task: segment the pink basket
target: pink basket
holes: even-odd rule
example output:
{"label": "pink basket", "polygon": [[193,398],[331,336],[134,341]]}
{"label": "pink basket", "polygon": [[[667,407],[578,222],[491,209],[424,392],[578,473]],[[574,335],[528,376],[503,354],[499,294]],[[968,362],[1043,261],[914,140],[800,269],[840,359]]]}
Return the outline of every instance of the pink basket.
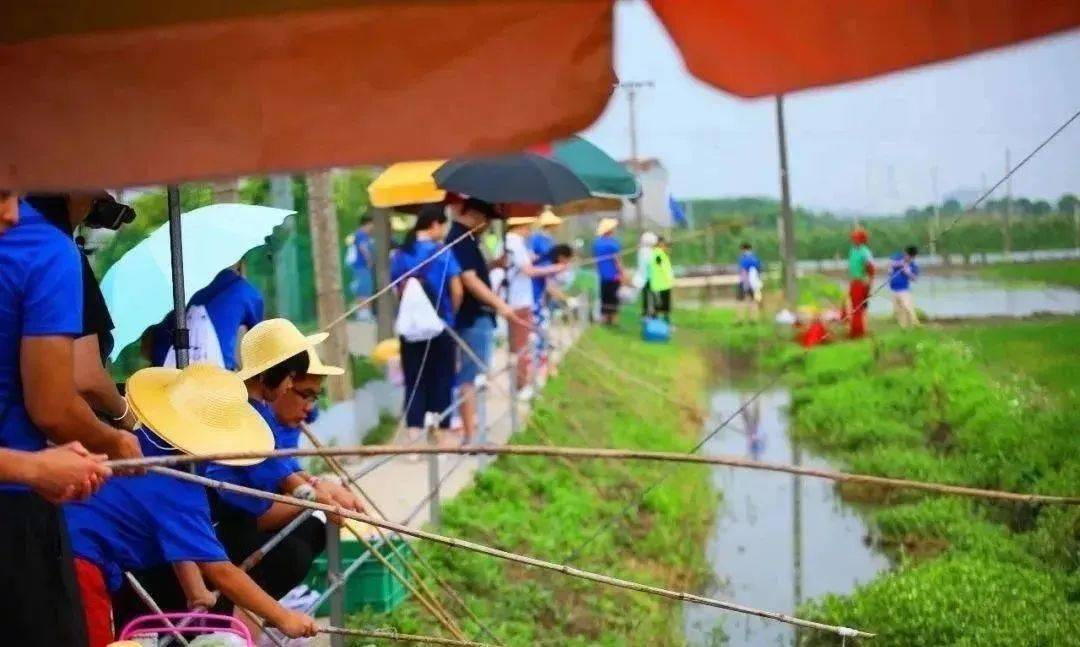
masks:
{"label": "pink basket", "polygon": [[234,635],[244,640],[249,647],[254,647],[254,643],[247,627],[235,617],[197,612],[188,613],[171,613],[142,616],[133,620],[124,627],[119,636],[119,640],[131,640],[136,638],[152,636],[156,634],[164,636],[179,633],[186,636],[210,633]]}

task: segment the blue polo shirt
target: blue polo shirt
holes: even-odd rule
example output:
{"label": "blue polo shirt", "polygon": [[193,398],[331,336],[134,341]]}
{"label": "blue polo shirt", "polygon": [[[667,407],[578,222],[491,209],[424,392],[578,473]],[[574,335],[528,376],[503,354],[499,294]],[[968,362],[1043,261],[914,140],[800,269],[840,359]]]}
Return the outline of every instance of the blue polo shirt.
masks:
{"label": "blue polo shirt", "polygon": [[[124,571],[146,569],[181,561],[206,562],[229,561],[213,527],[206,491],[202,486],[161,474],[149,473],[138,477],[116,477],[108,480],[96,494],[81,502],[65,504],[63,510],[69,531],[71,548],[74,555],[100,567],[110,592],[120,588]],[[150,441],[145,430],[139,436],[144,456],[156,456],[174,453],[159,446],[165,444],[163,440]]]}
{"label": "blue polo shirt", "polygon": [[354,238],[353,245],[355,249],[355,258],[352,263],[353,270],[362,270],[368,268],[368,262],[364,252],[371,253],[372,243],[372,239],[370,235],[362,229],[357,229],[354,234]]}
{"label": "blue polo shirt", "polygon": [[19,201],[19,223],[0,236],[0,447],[24,450],[38,450],[46,447],[46,439],[31,421],[24,405],[20,369],[20,345],[23,337],[48,336],[80,337],[83,329],[83,287],[80,255],[72,239],[46,220],[43,215],[24,201]]}
{"label": "blue polo shirt", "polygon": [[[891,263],[889,284],[892,291],[899,292],[910,290],[912,277],[910,277],[902,270],[905,263],[905,257],[903,253],[898,252],[891,255]],[[913,260],[907,263],[908,269],[914,277],[918,277],[919,273],[918,265]]]}
{"label": "blue polo shirt", "polygon": [[[461,275],[461,268],[453,253],[447,251],[422,267],[415,275],[423,281],[440,317],[450,326],[454,325],[454,311],[449,289],[450,280]],[[390,264],[391,281],[397,280],[437,253],[444,246],[439,242],[418,239],[411,247],[403,246],[395,251]]]}
{"label": "blue polo shirt", "polygon": [[[280,493],[283,480],[292,474],[302,470],[296,457],[281,457],[279,458],[268,458],[258,464],[249,466],[233,466],[214,463],[204,463],[199,471],[208,478],[273,493]],[[269,510],[274,502],[233,492],[221,491],[219,497],[221,501],[256,517],[260,516]],[[275,438],[275,446],[280,447],[282,426],[274,414],[270,405],[253,399],[250,403],[268,423]]]}
{"label": "blue polo shirt", "polygon": [[600,281],[619,281],[619,271],[616,256],[620,253],[621,247],[617,239],[612,236],[599,236],[594,241],[592,247],[593,257],[599,259],[596,266]]}
{"label": "blue polo shirt", "polygon": [[741,272],[748,272],[752,268],[757,270],[760,275],[762,272],[762,267],[758,258],[754,252],[750,251],[746,251],[741,254],[738,262],[738,266]]}
{"label": "blue polo shirt", "polygon": [[[229,267],[217,274],[210,284],[196,292],[189,301],[189,306],[205,306],[219,342],[227,370],[236,370],[239,364],[236,357],[237,336],[239,328],[243,326],[249,329],[264,319],[264,299],[256,287]],[[172,335],[174,314],[170,312],[155,330],[153,364],[159,366],[163,364],[172,342]]]}
{"label": "blue polo shirt", "polygon": [[[539,231],[532,234],[527,241],[528,247],[534,253],[533,265],[537,267],[544,267],[552,264],[551,253],[556,244],[554,238],[543,232]],[[537,306],[543,303],[546,285],[549,277],[532,277],[534,302]]]}

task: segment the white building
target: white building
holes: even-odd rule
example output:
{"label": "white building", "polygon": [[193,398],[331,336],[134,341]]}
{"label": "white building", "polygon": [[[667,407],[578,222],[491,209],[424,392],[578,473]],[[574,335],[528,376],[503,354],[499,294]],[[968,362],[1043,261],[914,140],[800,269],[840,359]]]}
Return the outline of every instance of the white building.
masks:
{"label": "white building", "polygon": [[[639,198],[642,214],[646,227],[668,228],[673,226],[669,205],[669,173],[657,158],[649,158],[636,161],[623,161],[622,163],[627,169],[636,174],[643,192]],[[631,226],[637,225],[637,207],[630,200],[624,200],[620,216],[621,221]]]}

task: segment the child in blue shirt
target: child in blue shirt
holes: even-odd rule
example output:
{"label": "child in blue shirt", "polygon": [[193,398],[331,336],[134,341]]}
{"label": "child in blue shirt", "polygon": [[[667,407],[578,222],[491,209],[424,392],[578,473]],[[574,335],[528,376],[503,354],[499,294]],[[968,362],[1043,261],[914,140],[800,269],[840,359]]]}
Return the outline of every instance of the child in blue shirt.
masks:
{"label": "child in blue shirt", "polygon": [[890,271],[889,284],[892,295],[894,313],[901,328],[907,328],[920,325],[913,301],[911,291],[911,283],[916,280],[919,275],[919,268],[915,261],[918,250],[913,246],[908,246],[903,253],[897,252],[890,257]]}
{"label": "child in blue shirt", "polygon": [[[113,600],[121,593],[124,571],[143,571],[171,563],[189,604],[210,604],[202,576],[235,603],[250,610],[291,637],[314,635],[316,629],[313,619],[304,614],[284,608],[230,561],[213,528],[206,492],[201,486],[158,473],[149,473],[141,476],[114,478],[106,483],[97,494],[83,502],[66,504],[64,512],[76,561],[76,571],[85,609],[91,647],[107,645],[113,637],[112,614]],[[177,451],[162,437],[145,427],[139,430],[140,445],[145,456],[168,455]],[[187,429],[198,428],[199,422],[193,419],[181,421]],[[130,619],[116,613],[118,622]]]}

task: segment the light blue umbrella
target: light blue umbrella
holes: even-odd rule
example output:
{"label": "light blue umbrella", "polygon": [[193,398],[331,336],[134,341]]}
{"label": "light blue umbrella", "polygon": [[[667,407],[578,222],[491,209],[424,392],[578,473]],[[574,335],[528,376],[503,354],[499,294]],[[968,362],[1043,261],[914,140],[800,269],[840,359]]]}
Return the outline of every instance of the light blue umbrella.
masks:
{"label": "light blue umbrella", "polygon": [[[114,323],[115,344],[111,357],[114,361],[126,346],[139,339],[148,327],[161,321],[165,314],[173,309],[169,225],[163,225],[119,259],[108,271],[101,282],[101,288]],[[249,250],[264,243],[275,227],[295,211],[259,206],[236,204],[217,204],[196,209],[182,215],[182,238],[185,260],[184,272],[185,294],[190,295],[209,284],[222,269],[237,262]]]}

